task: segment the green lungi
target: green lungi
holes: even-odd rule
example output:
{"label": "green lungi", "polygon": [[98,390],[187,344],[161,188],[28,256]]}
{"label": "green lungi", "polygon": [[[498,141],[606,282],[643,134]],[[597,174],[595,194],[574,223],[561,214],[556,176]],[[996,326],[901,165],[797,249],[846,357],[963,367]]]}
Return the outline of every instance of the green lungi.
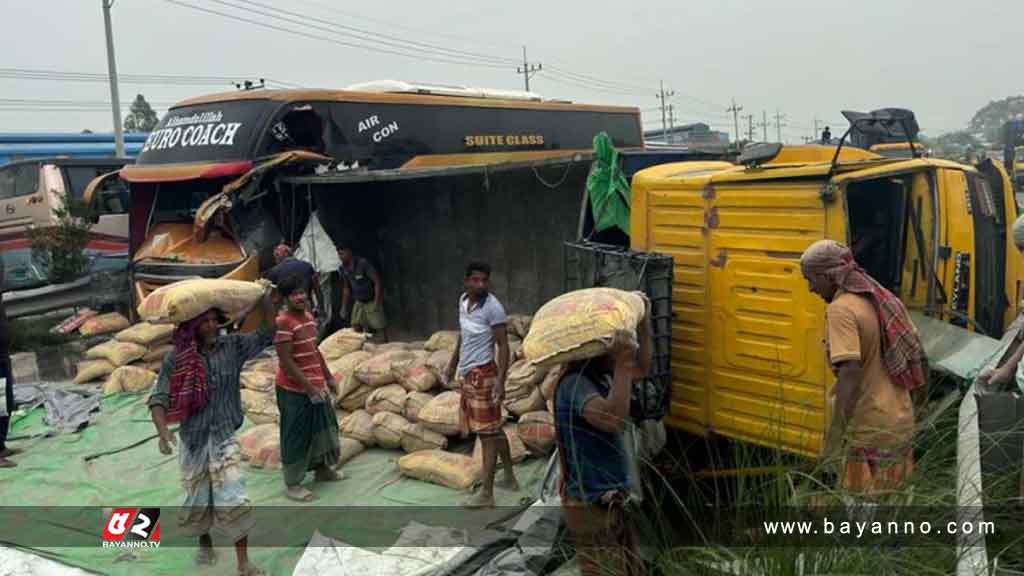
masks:
{"label": "green lungi", "polygon": [[307,471],[323,466],[333,468],[340,462],[340,450],[338,436],[338,425],[333,407],[329,401],[314,404],[307,395],[290,391],[277,386],[276,392],[280,418],[280,437],[281,459],[286,486],[295,486],[301,484]]}

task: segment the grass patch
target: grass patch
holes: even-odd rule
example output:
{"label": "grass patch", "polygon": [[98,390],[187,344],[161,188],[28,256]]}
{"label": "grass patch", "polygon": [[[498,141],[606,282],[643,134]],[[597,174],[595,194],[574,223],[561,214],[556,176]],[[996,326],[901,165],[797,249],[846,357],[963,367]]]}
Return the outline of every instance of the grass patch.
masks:
{"label": "grass patch", "polygon": [[[956,546],[930,547],[872,547],[851,545],[831,548],[757,547],[756,542],[740,547],[724,545],[709,533],[702,542],[699,534],[685,531],[701,526],[726,526],[739,520],[736,509],[755,506],[769,516],[775,510],[824,506],[841,506],[852,499],[836,485],[837,463],[818,463],[776,451],[733,442],[691,439],[681,454],[664,454],[657,463],[643,462],[647,480],[642,543],[656,551],[655,567],[660,574],[685,574],[781,576],[808,576],[812,574],[923,575],[954,574],[958,559]],[[938,393],[918,416],[919,428],[915,438],[915,470],[909,479],[898,489],[877,498],[882,506],[931,507],[952,513],[957,507],[957,471],[958,401],[939,414],[933,413],[944,395],[955,388],[947,381],[938,381],[932,384]],[[1005,516],[1010,509],[1023,518],[1024,512],[1019,506],[1020,470],[985,480],[986,521],[999,516],[988,511],[991,507]],[[1019,567],[1024,546],[1019,541],[1013,550],[988,548],[989,560],[1000,554],[1000,565]],[[761,473],[728,477],[701,475],[699,470],[719,470],[727,468],[756,468]]]}

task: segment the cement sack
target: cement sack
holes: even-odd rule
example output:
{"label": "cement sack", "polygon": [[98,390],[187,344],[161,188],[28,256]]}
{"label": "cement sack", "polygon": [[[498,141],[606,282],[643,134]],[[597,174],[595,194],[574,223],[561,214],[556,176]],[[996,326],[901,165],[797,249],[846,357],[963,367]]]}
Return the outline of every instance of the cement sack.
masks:
{"label": "cement sack", "polygon": [[[515,339],[509,339],[509,347],[510,361],[514,363],[523,359],[523,345],[521,340]],[[497,358],[498,351],[496,345],[495,358]]]}
{"label": "cement sack", "polygon": [[89,349],[86,353],[86,359],[104,359],[108,361],[116,367],[121,367],[143,358],[146,353],[146,348],[137,344],[109,340],[109,341]]}
{"label": "cement sack", "polygon": [[401,446],[406,453],[412,453],[424,450],[445,449],[448,443],[446,437],[438,433],[425,428],[422,424],[415,424],[411,423],[402,431]]}
{"label": "cement sack", "polygon": [[145,362],[144,360],[140,360],[128,365],[133,366],[139,368],[151,371],[157,374],[161,371],[162,367],[162,362],[158,361],[154,362]]}
{"label": "cement sack", "polygon": [[549,370],[549,368],[536,366],[525,360],[521,360],[512,364],[508,372],[506,383],[506,398],[522,398],[530,395],[541,383]]}
{"label": "cement sack", "polygon": [[369,396],[375,389],[360,383],[356,379],[352,378],[349,380],[356,385],[343,396],[339,393],[338,399],[336,401],[335,406],[351,412],[353,412],[365,409],[366,402]]}
{"label": "cement sack", "polygon": [[128,319],[119,313],[114,312],[93,317],[85,321],[79,329],[79,333],[85,337],[90,337],[122,331],[131,325]]}
{"label": "cement sack", "polygon": [[365,451],[366,447],[363,443],[355,439],[339,436],[339,441],[340,457],[339,464],[343,465]]}
{"label": "cement sack", "polygon": [[514,336],[521,340],[525,339],[529,331],[532,320],[532,316],[512,314],[508,318],[507,325],[507,331],[510,336]]}
{"label": "cement sack", "polygon": [[256,372],[267,374],[276,375],[278,370],[279,365],[276,357],[270,358],[259,358],[248,362],[243,366],[243,371]]}
{"label": "cement sack", "polygon": [[368,338],[367,334],[358,333],[351,329],[342,329],[324,339],[319,345],[319,349],[325,361],[329,362],[362,349]]}
{"label": "cement sack", "polygon": [[525,358],[538,365],[552,365],[604,355],[616,330],[626,330],[636,338],[636,329],[645,312],[645,297],[639,292],[628,292],[611,288],[590,288],[564,294],[546,303],[534,317],[528,334],[524,341]]}
{"label": "cement sack", "polygon": [[266,393],[274,390],[276,381],[276,376],[262,372],[258,372],[253,370],[249,370],[241,373],[240,380],[242,388]]}
{"label": "cement sack", "polygon": [[375,446],[374,427],[373,416],[364,410],[357,410],[339,423],[339,432],[342,436],[357,440],[367,447]]}
{"label": "cement sack", "polygon": [[117,368],[107,360],[99,359],[101,360],[88,360],[81,362],[77,365],[76,374],[74,380],[74,384],[83,384],[106,378]]}
{"label": "cement sack", "polygon": [[428,357],[426,363],[427,367],[432,371],[439,381],[445,376],[447,367],[453,355],[452,351],[442,349],[431,353]]}
{"label": "cement sack", "polygon": [[469,456],[447,452],[442,450],[425,450],[403,456],[398,461],[398,465],[401,472],[405,476],[441,485],[457,490],[468,490],[479,481],[482,467]]}
{"label": "cement sack", "polygon": [[395,351],[408,351],[407,345],[401,342],[388,342],[390,343],[378,344],[368,343],[364,345],[363,350],[367,351],[374,355]]}
{"label": "cement sack", "polygon": [[419,412],[418,419],[425,427],[446,436],[454,436],[460,434],[461,402],[461,393],[453,391],[449,391],[440,394],[427,403]]}
{"label": "cement sack", "polygon": [[241,401],[243,410],[248,418],[254,422],[260,424],[271,422],[278,422],[280,417],[274,392],[262,392],[246,389],[241,389]]}
{"label": "cement sack", "polygon": [[419,413],[434,397],[433,395],[421,392],[411,392],[407,394],[403,411],[403,416],[410,422],[418,422]]}
{"label": "cement sack", "polygon": [[[513,463],[519,463],[526,459],[529,454],[527,447],[520,438],[518,433],[517,428],[514,424],[505,424],[502,429],[509,443],[510,453]],[[478,465],[482,467],[482,443],[479,437],[475,441],[473,453],[473,459]]]}
{"label": "cement sack", "polygon": [[450,352],[454,351],[459,338],[459,332],[455,331],[440,331],[433,334],[424,346],[424,350],[431,351],[446,350]]}
{"label": "cement sack", "polygon": [[545,409],[545,400],[539,388],[535,388],[527,397],[513,400],[506,399],[504,405],[511,413],[517,417],[527,413]]}
{"label": "cement sack", "polygon": [[154,347],[150,347],[142,358],[142,361],[149,363],[154,362],[161,363],[168,353],[173,352],[175,348],[171,343]]}
{"label": "cement sack", "polygon": [[404,367],[398,367],[396,364],[396,377],[400,385],[409,392],[426,392],[432,390],[437,386],[439,381],[438,377],[430,368],[427,364],[428,357],[419,358],[413,363]]}
{"label": "cement sack", "polygon": [[545,405],[547,411],[553,414],[555,413],[554,398],[553,398],[546,400]]}
{"label": "cement sack", "polygon": [[413,351],[425,351],[426,341],[414,341],[406,344],[406,349]]}
{"label": "cement sack", "polygon": [[405,350],[392,350],[377,354],[360,364],[355,370],[355,374],[358,379],[369,386],[378,387],[395,383],[396,379],[392,370],[393,363],[406,361],[413,357],[415,353]]}
{"label": "cement sack", "polygon": [[104,387],[104,394],[107,395],[121,393],[136,393],[147,392],[151,390],[157,378],[157,373],[132,366],[123,366],[113,371],[109,377]]}
{"label": "cement sack", "polygon": [[233,321],[239,320],[256,306],[265,292],[266,281],[251,282],[220,279],[189,279],[160,287],[145,298],[138,307],[139,316],[144,320],[153,323],[172,323],[177,324],[188,321],[213,308],[219,309]]}
{"label": "cement sack", "polygon": [[327,362],[328,369],[335,378],[339,385],[345,381],[350,379],[355,380],[355,369],[362,363],[372,357],[371,353],[364,351],[357,351]]}
{"label": "cement sack", "polygon": [[175,329],[174,325],[168,324],[153,325],[147,322],[142,322],[126,329],[122,330],[115,335],[115,339],[119,341],[135,343],[150,348],[167,343],[171,341]]}
{"label": "cement sack", "polygon": [[372,419],[373,429],[373,435],[376,445],[388,449],[396,449],[401,447],[402,441],[402,434],[410,425],[408,421],[398,414],[387,412],[381,412],[374,415]]}
{"label": "cement sack", "polygon": [[545,400],[554,398],[558,385],[566,371],[566,364],[553,366],[548,372],[540,386],[541,393]]}
{"label": "cement sack", "polygon": [[374,414],[385,412],[401,415],[404,409],[407,394],[406,390],[399,385],[395,384],[375,389],[367,397],[365,405],[367,412]]}
{"label": "cement sack", "polygon": [[275,423],[255,425],[239,435],[238,439],[240,446],[243,460],[247,461],[252,467],[276,470],[281,470],[279,429],[279,425]]}
{"label": "cement sack", "polygon": [[554,415],[545,410],[523,414],[517,424],[518,436],[531,452],[538,455],[548,455],[556,444],[556,435]]}

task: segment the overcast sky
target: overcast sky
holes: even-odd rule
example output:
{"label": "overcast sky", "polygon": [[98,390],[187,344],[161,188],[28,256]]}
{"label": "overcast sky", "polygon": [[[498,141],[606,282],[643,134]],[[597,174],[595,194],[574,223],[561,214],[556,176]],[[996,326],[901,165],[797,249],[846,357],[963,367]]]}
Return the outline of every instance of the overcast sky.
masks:
{"label": "overcast sky", "polygon": [[[846,128],[839,111],[895,106],[913,108],[924,131],[931,135],[963,127],[975,110],[992,100],[1024,92],[1015,61],[1024,3],[1005,0],[867,0],[853,4],[831,0],[664,0],[631,2],[517,0],[513,2],[392,0],[361,3],[319,0],[116,0],[112,13],[118,69],[122,75],[159,74],[177,77],[161,84],[121,84],[121,101],[125,107],[139,91],[162,113],[170,103],[189,96],[232,89],[225,79],[259,77],[311,87],[337,88],[374,78],[438,82],[520,90],[524,81],[507,59],[521,59],[522,44],[545,69],[531,80],[531,89],[543,95],[583,102],[635,105],[643,109],[646,128],[661,127],[656,94],[661,80],[671,90],[677,124],[702,120],[732,134],[732,117],[726,110],[732,98],[758,121],[766,110],[774,139],[776,109],[785,115],[782,137],[794,143],[811,134],[814,117],[832,124],[833,133]],[[0,131],[112,129],[107,83],[27,79],[21,70],[106,74],[106,59],[101,0],[0,0]],[[308,38],[196,10],[182,3],[328,39]],[[219,86],[185,84],[180,76],[224,77]],[[431,62],[428,57],[457,60],[461,63]],[[302,15],[275,13],[260,4]],[[360,46],[409,54],[387,54]]]}

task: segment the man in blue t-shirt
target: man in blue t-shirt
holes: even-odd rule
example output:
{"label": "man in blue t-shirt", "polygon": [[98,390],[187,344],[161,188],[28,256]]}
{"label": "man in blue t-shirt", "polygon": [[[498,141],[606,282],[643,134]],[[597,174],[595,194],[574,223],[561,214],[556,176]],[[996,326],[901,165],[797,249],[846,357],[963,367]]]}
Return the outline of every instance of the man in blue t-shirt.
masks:
{"label": "man in blue t-shirt", "polygon": [[587,576],[612,568],[610,573],[630,575],[638,564],[636,541],[622,505],[630,501],[637,481],[632,446],[626,439],[625,431],[630,412],[632,382],[648,377],[651,365],[651,333],[648,302],[647,313],[638,327],[639,344],[629,331],[617,331],[606,356],[570,363],[555,392],[555,421],[562,466],[562,505],[566,525],[574,540],[581,574]]}
{"label": "man in blue t-shirt", "polygon": [[305,280],[309,295],[313,300],[313,311],[314,317],[323,300],[317,272],[312,265],[293,256],[292,250],[287,244],[281,243],[275,247],[273,254],[275,259],[276,265],[265,272],[263,276],[276,286],[290,276],[296,275],[301,277]]}

